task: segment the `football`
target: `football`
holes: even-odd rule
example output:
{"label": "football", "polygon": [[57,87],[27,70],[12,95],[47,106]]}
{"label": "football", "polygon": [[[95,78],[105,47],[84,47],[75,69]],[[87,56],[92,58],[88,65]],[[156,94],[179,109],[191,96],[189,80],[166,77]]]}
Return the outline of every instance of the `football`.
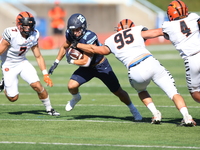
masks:
{"label": "football", "polygon": [[83,56],[83,55],[79,50],[71,48],[69,48],[68,53],[73,60],[78,60],[82,58]]}

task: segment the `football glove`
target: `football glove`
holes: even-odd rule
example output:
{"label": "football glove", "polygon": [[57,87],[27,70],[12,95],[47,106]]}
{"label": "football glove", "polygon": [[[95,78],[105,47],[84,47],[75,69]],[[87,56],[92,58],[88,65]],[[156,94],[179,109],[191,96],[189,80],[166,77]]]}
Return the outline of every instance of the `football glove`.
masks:
{"label": "football glove", "polygon": [[49,68],[48,74],[53,74],[54,69],[58,66],[58,63],[56,62],[54,62],[50,69]]}
{"label": "football glove", "polygon": [[52,87],[53,85],[53,83],[48,74],[45,74],[44,77],[44,81],[48,84],[46,85]]}
{"label": "football glove", "polygon": [[69,53],[66,53],[67,62],[70,64],[71,64],[71,58]]}
{"label": "football glove", "polygon": [[78,41],[74,40],[73,42],[72,40],[71,47],[71,48],[76,49],[77,47]]}

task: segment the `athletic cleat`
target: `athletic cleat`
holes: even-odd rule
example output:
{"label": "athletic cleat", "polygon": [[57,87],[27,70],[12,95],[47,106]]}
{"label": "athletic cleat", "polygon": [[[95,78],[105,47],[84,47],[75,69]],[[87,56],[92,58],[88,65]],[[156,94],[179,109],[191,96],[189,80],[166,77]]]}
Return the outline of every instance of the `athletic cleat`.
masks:
{"label": "athletic cleat", "polygon": [[53,108],[49,111],[47,111],[48,114],[52,116],[60,116],[60,113],[56,112]]}
{"label": "athletic cleat", "polygon": [[161,122],[161,118],[162,120],[161,115],[161,114],[159,110],[158,109],[156,115],[155,113],[153,118],[152,116],[152,120],[151,124],[160,124]]}
{"label": "athletic cleat", "polygon": [[0,92],[4,90],[4,78],[2,78],[2,80],[0,82]]}
{"label": "athletic cleat", "polygon": [[188,116],[185,116],[183,120],[182,120],[180,125],[183,126],[191,127],[196,126],[196,122],[193,120],[191,115],[186,115]]}
{"label": "athletic cleat", "polygon": [[72,99],[73,100],[69,101],[65,108],[66,111],[71,111],[80,100],[76,100]]}
{"label": "athletic cleat", "polygon": [[141,121],[142,119],[142,117],[138,110],[136,108],[132,111],[130,112],[133,114],[135,121]]}

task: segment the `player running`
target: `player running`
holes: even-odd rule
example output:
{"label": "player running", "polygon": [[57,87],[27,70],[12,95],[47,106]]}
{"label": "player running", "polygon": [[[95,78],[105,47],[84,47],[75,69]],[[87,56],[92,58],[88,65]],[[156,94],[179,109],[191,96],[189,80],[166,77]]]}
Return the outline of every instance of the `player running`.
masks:
{"label": "player running", "polygon": [[[0,52],[2,63],[2,69],[4,80],[5,87],[4,91],[5,95],[11,102],[15,102],[19,97],[18,86],[18,75],[31,86],[37,93],[39,98],[45,107],[48,114],[54,116],[59,116],[60,114],[53,109],[51,105],[49,96],[45,88],[41,84],[39,78],[35,69],[27,59],[26,54],[30,48],[31,49],[35,57],[40,69],[44,76],[44,80],[49,87],[53,86],[52,80],[50,78],[47,72],[45,62],[41,54],[38,46],[39,32],[35,28],[35,20],[32,14],[28,12],[22,12],[17,15],[16,20],[16,27],[10,27],[5,29],[2,36],[3,36],[0,42]],[[3,81],[2,84],[3,86]]]}
{"label": "player running", "polygon": [[122,89],[117,78],[110,65],[107,59],[104,55],[92,54],[88,54],[84,53],[83,58],[79,60],[75,60],[71,59],[66,50],[71,45],[72,41],[77,40],[82,43],[87,43],[96,45],[100,45],[97,36],[93,31],[87,30],[87,25],[86,18],[81,14],[78,13],[71,15],[68,21],[67,29],[66,34],[66,41],[60,49],[56,59],[54,63],[50,69],[49,70],[49,74],[52,74],[54,70],[65,55],[66,53],[68,63],[78,65],[79,67],[72,75],[69,81],[68,85],[68,89],[71,94],[72,94],[72,98],[65,107],[66,111],[71,111],[75,106],[81,99],[81,96],[79,92],[79,87],[83,84],[89,81],[93,78],[95,77],[99,79],[108,87],[111,92],[115,95],[124,103],[128,106],[130,110],[133,115],[135,120],[142,120],[142,117],[134,105],[133,105],[127,92]]}

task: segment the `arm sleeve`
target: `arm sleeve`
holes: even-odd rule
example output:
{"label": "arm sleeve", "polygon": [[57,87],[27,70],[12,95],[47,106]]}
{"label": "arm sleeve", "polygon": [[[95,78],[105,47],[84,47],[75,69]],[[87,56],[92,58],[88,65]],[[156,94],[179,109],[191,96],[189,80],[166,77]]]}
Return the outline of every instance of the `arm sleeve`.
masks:
{"label": "arm sleeve", "polygon": [[11,34],[9,29],[7,28],[6,28],[3,33],[2,35],[3,39],[4,39],[8,42],[10,43],[11,39]]}

